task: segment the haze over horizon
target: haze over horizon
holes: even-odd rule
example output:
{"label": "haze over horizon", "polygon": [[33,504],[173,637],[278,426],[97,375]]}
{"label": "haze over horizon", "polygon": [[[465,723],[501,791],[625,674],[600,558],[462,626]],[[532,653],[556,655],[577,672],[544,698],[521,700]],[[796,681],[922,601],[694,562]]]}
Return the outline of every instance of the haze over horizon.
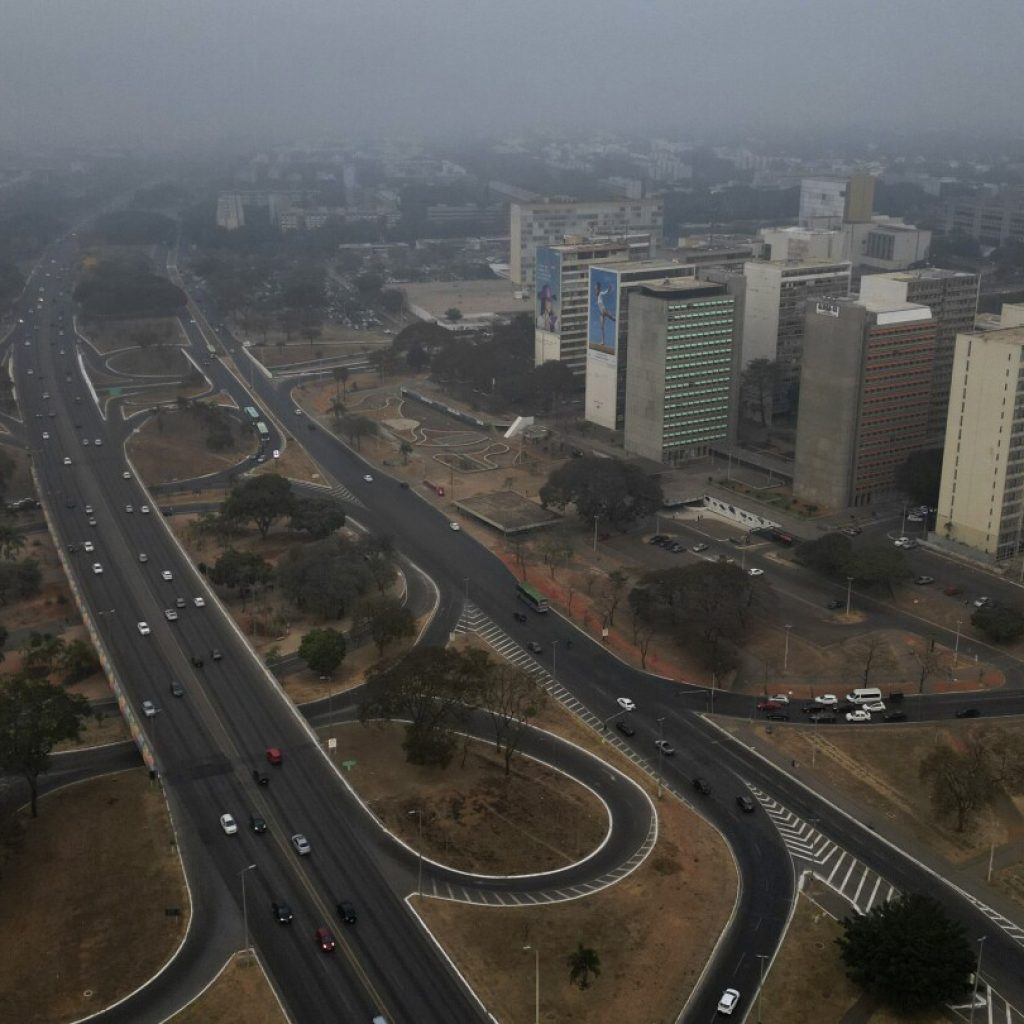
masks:
{"label": "haze over horizon", "polygon": [[91,140],[170,145],[244,136],[272,139],[394,133],[420,136],[541,130],[599,132],[749,130],[985,130],[1020,136],[1019,97],[1024,91],[1019,45],[1024,35],[1024,4],[1010,0],[986,0],[973,4],[936,4],[934,0],[865,0],[853,5],[836,1],[775,0],[771,3],[652,0],[606,6],[572,0],[502,4],[382,0],[353,7],[326,0],[303,0],[286,6],[272,0],[181,0],[177,2],[8,0],[0,39],[0,143],[31,144]]}

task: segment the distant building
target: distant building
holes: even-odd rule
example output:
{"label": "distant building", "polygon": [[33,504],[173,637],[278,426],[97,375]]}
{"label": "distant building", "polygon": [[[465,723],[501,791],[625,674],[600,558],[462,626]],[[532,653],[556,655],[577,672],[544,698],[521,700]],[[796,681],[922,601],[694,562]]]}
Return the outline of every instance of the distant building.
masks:
{"label": "distant building", "polygon": [[929,431],[936,443],[941,444],[945,433],[956,338],[958,334],[972,332],[974,328],[980,282],[980,275],[936,268],[929,268],[876,275],[863,276],[860,287],[860,299],[873,302],[900,302],[915,303],[928,306],[936,322],[936,340],[932,379],[932,390]]}
{"label": "distant building", "polygon": [[768,422],[774,414],[791,411],[800,377],[807,304],[808,299],[848,296],[850,289],[851,267],[849,262],[808,260],[754,262],[744,263],[746,290],[742,335],[742,367],[746,368],[755,358],[776,362],[776,380],[769,410],[760,409],[761,395],[756,399],[757,410],[752,409],[750,396],[745,396],[746,414],[756,419],[763,411]]}
{"label": "distant building", "polygon": [[956,341],[935,536],[936,542],[965,547],[996,562],[1009,558],[1020,551],[1024,521],[1024,432],[1020,425],[1024,419],[1024,327],[1016,326],[982,333],[959,334]]}
{"label": "distant building", "polygon": [[898,218],[875,216],[869,221],[843,225],[843,257],[851,261],[855,268],[867,268],[882,271],[904,270],[927,259],[931,240],[931,232],[906,223]]}
{"label": "distant building", "polygon": [[690,236],[679,238],[676,250],[669,250],[681,264],[697,266],[699,274],[703,269],[734,269],[741,272],[743,263],[760,255],[762,245],[748,240],[741,241],[717,238],[704,241],[699,241]]}
{"label": "distant building", "polygon": [[245,225],[244,207],[240,193],[221,193],[218,197],[216,216],[217,226],[229,231],[237,230]]}
{"label": "distant building", "polygon": [[801,183],[799,214],[800,226],[811,228],[835,229],[846,223],[858,223],[870,220],[873,212],[874,178],[869,175],[856,175],[849,177],[826,177],[804,178]]}
{"label": "distant building", "polygon": [[471,224],[490,230],[498,227],[499,221],[499,211],[495,208],[483,208],[473,202],[469,204],[439,204],[428,206],[426,210],[426,219],[429,224],[438,226],[456,224]]}
{"label": "distant building", "polygon": [[629,296],[647,282],[668,286],[679,279],[695,277],[695,267],[661,260],[645,260],[623,263],[591,264],[589,272],[586,365],[585,419],[612,430],[623,427],[628,356]]}
{"label": "distant building", "polygon": [[627,366],[624,448],[627,453],[667,464],[705,456],[710,445],[732,441],[737,387],[739,347],[736,300],[725,285],[684,279],[666,285],[646,284],[637,289],[630,297],[629,324],[630,357]]}
{"label": "distant building", "polygon": [[614,263],[649,258],[651,250],[650,235],[599,240],[577,241],[538,249],[536,259],[536,279],[532,291],[536,298],[535,313],[535,366],[553,360],[565,362],[582,383],[586,371],[589,298],[589,269],[593,264]]}
{"label": "distant building", "polygon": [[513,283],[531,287],[534,281],[534,262],[537,248],[563,244],[569,237],[590,238],[606,238],[634,234],[649,234],[655,246],[659,245],[663,227],[663,203],[661,199],[645,199],[635,200],[618,199],[592,202],[564,202],[512,203],[510,207],[511,269]]}
{"label": "distant building", "polygon": [[947,206],[946,228],[948,232],[962,232],[988,245],[999,246],[1011,242],[1024,243],[1024,186],[1015,186],[996,191],[984,191],[971,196],[958,197]]}
{"label": "distant building", "polygon": [[773,261],[800,260],[812,260],[837,261],[842,259],[843,237],[839,230],[814,229],[799,227],[786,227],[784,228],[765,228],[758,232],[767,250],[764,254],[765,259]]}
{"label": "distant building", "polygon": [[911,453],[927,446],[936,325],[928,307],[910,303],[865,301],[847,298],[808,302],[801,373],[793,492],[799,500],[835,510],[853,506],[864,506],[893,494],[897,469]]}

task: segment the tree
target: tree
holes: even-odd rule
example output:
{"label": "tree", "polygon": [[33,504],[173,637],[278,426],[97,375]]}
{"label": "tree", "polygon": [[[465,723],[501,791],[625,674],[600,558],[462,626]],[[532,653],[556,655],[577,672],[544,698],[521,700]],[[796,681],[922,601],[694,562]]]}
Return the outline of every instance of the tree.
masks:
{"label": "tree", "polygon": [[920,780],[931,783],[932,808],[937,818],[955,818],[955,832],[963,832],[975,810],[988,804],[993,796],[991,782],[986,772],[979,770],[979,760],[968,752],[958,751],[946,746],[937,747],[924,757],[919,767]]}
{"label": "tree", "polygon": [[457,307],[449,307],[445,312],[445,317],[451,322],[457,322],[463,318],[463,312]]}
{"label": "tree", "polygon": [[778,367],[775,361],[765,358],[757,358],[750,361],[742,372],[741,378],[743,393],[746,405],[757,409],[762,428],[768,426],[768,415],[778,378]]}
{"label": "tree", "polygon": [[401,603],[399,599],[390,595],[380,595],[364,598],[353,611],[353,630],[369,632],[381,656],[389,644],[400,639],[413,636],[415,632],[415,620],[411,611]]}
{"label": "tree", "polygon": [[34,677],[47,676],[52,673],[64,652],[64,641],[59,637],[49,633],[39,633],[35,631],[31,631],[27,640],[21,649],[23,671],[28,675]]}
{"label": "tree", "polygon": [[24,546],[26,542],[25,535],[15,527],[3,523],[0,527],[0,557],[6,560],[14,559]]}
{"label": "tree", "polygon": [[47,682],[14,677],[0,688],[0,771],[21,775],[29,785],[32,818],[37,816],[38,777],[50,767],[50,751],[54,745],[65,740],[79,741],[84,718],[89,714],[89,703],[85,697],[69,694],[62,689]]}
{"label": "tree", "polygon": [[339,397],[337,393],[339,383],[341,387],[342,396],[347,395],[347,382],[350,376],[350,369],[346,366],[337,366],[332,369],[332,375],[335,381],[336,389],[336,397]]}
{"label": "tree", "polygon": [[384,310],[390,314],[395,315],[402,312],[405,307],[405,295],[401,290],[389,288],[381,291],[380,296],[380,303]]}
{"label": "tree", "polygon": [[218,559],[209,571],[209,578],[216,585],[229,587],[237,590],[239,598],[244,599],[254,586],[267,584],[273,576],[273,568],[270,563],[257,554],[228,548]]}
{"label": "tree", "polygon": [[298,651],[299,656],[311,670],[321,675],[332,675],[345,657],[347,646],[343,633],[330,627],[313,629],[302,637]]}
{"label": "tree", "polygon": [[369,436],[375,436],[377,432],[377,425],[375,421],[361,415],[345,415],[340,422],[340,427],[348,437],[350,444],[355,442],[358,451],[361,451],[361,438]]}
{"label": "tree", "polygon": [[870,634],[842,644],[844,653],[861,674],[862,686],[869,687],[872,670],[880,668],[892,670],[895,666],[886,637],[874,634]]}
{"label": "tree", "polygon": [[252,520],[264,539],[275,520],[291,513],[294,506],[294,498],[290,481],[281,476],[270,474],[252,477],[233,489],[221,506],[221,516],[238,521]]}
{"label": "tree", "polygon": [[641,470],[620,460],[586,457],[570,460],[554,470],[539,491],[542,505],[563,509],[569,504],[574,505],[580,518],[588,523],[599,517],[622,531],[632,522],[654,514],[663,505],[663,496],[660,484]]}
{"label": "tree", "polygon": [[22,599],[33,596],[39,591],[42,575],[39,561],[31,558],[19,562],[7,561],[0,562],[0,604],[6,605],[9,599]]}
{"label": "tree", "polygon": [[5,654],[4,650],[9,634],[7,628],[0,623],[0,661],[4,660]]}
{"label": "tree", "polygon": [[346,519],[343,507],[333,498],[296,499],[291,515],[290,528],[294,531],[306,532],[315,539],[321,539],[328,536],[345,525]]}
{"label": "tree", "polygon": [[403,460],[403,465],[408,465],[408,456],[414,451],[412,444],[404,440],[400,442],[400,450]]}
{"label": "tree", "polygon": [[972,625],[981,630],[990,641],[997,643],[1013,641],[1024,635],[1024,614],[1016,607],[999,604],[989,604],[973,612],[971,619]]}
{"label": "tree", "polygon": [[511,761],[526,732],[528,719],[536,715],[545,698],[544,691],[529,674],[509,664],[497,664],[491,663],[482,681],[479,700],[481,706],[490,717],[494,730],[496,751],[504,756],[506,777],[510,774]]}
{"label": "tree", "polygon": [[601,963],[600,958],[596,951],[591,948],[583,946],[582,942],[579,942],[576,950],[567,957],[567,963],[570,969],[569,980],[581,990],[587,989],[591,983],[591,975],[595,978],[601,974]]}
{"label": "tree", "polygon": [[66,643],[59,659],[59,668],[63,674],[61,679],[62,685],[69,686],[86,678],[99,670],[101,666],[98,656],[92,646],[87,640],[76,638]]}
{"label": "tree", "polygon": [[614,615],[622,596],[624,588],[628,581],[627,575],[621,569],[613,569],[607,576],[602,588],[602,593],[605,621],[609,627],[614,626]]}
{"label": "tree", "polygon": [[340,425],[345,415],[346,408],[343,400],[337,397],[331,399],[329,406],[329,410],[334,420],[336,427]]}
{"label": "tree", "polygon": [[534,369],[532,373],[532,381],[535,399],[539,405],[548,410],[554,410],[563,396],[571,393],[578,387],[575,375],[569,366],[560,360],[549,360]]}
{"label": "tree", "polygon": [[363,548],[354,544],[342,535],[334,534],[322,540],[291,548],[280,561],[275,572],[275,579],[282,593],[299,610],[326,620],[338,619],[344,616],[349,605],[367,592],[374,580],[364,556]]}
{"label": "tree", "polygon": [[848,536],[836,532],[826,534],[819,538],[801,543],[795,553],[795,561],[827,576],[846,576],[853,552],[853,546]]}
{"label": "tree", "polygon": [[884,586],[892,596],[894,592],[894,584],[909,578],[912,574],[901,551],[889,545],[874,544],[863,546],[853,551],[845,573],[866,586]]}
{"label": "tree", "polygon": [[958,1002],[970,989],[970,980],[976,964],[974,952],[962,925],[951,920],[937,901],[923,894],[907,893],[876,905],[869,913],[846,918],[843,922],[844,934],[837,939],[848,977],[878,999],[902,1014]]}
{"label": "tree", "polygon": [[902,464],[896,468],[895,481],[900,490],[904,492],[911,501],[931,507],[937,506],[942,472],[943,449],[938,448],[913,451]]}

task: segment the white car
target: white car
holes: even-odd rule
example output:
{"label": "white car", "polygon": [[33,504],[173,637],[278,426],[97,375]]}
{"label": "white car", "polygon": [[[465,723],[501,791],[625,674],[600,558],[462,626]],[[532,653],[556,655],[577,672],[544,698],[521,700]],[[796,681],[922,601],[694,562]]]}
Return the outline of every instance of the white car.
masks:
{"label": "white car", "polygon": [[173,576],[170,570],[163,570],[161,573],[161,578],[165,581],[173,581]]}
{"label": "white car", "polygon": [[635,711],[636,707],[635,703],[632,699],[625,697],[619,697],[617,700],[617,704],[623,709],[630,712]]}
{"label": "white car", "polygon": [[144,700],[141,705],[143,713],[146,717],[154,717],[157,713],[158,709],[152,701]]}
{"label": "white car", "polygon": [[373,482],[374,478],[373,478],[372,474],[366,473],[368,474],[364,474],[363,478],[365,482]]}
{"label": "white car", "polygon": [[125,513],[130,514],[134,513],[134,506],[128,503],[125,507]]}
{"label": "white car", "polygon": [[94,545],[92,541],[86,540],[83,545],[83,550],[88,553],[94,552]]}
{"label": "white car", "polygon": [[103,568],[101,564],[97,562],[92,565],[92,570],[94,574],[103,574]]}
{"label": "white car", "polygon": [[131,473],[128,471],[123,471],[122,474],[122,478],[126,480],[130,480],[131,478]]}
{"label": "white car", "polygon": [[205,599],[200,596],[196,596],[193,598],[193,602],[196,607],[201,608],[205,606]]}
{"label": "white car", "polygon": [[862,709],[870,713],[882,713],[886,711],[886,706],[884,702],[879,700],[865,703],[861,705]]}
{"label": "white car", "polygon": [[752,577],[756,577],[764,575],[764,570],[755,567],[747,570],[748,575]]}
{"label": "white car", "polygon": [[150,507],[144,504],[140,506],[140,512],[143,514],[150,514]]}
{"label": "white car", "polygon": [[871,713],[863,708],[858,708],[845,714],[845,718],[848,723],[868,722],[871,720]]}
{"label": "white car", "polygon": [[769,700],[778,704],[787,705],[791,702],[789,696],[785,694],[775,694],[770,697]]}
{"label": "white car", "polygon": [[459,523],[453,521],[449,523],[449,526],[452,531],[458,532],[462,529]]}
{"label": "white car", "polygon": [[238,834],[238,827],[236,822],[231,814],[225,813],[220,816],[220,824],[225,834],[230,835]]}
{"label": "white car", "polygon": [[150,635],[151,631],[150,627],[147,622],[143,621],[139,621],[137,625],[138,630],[141,635],[146,636]]}
{"label": "white car", "polygon": [[272,452],[272,456],[275,460],[280,458],[280,450],[275,448]]}
{"label": "white car", "polygon": [[814,698],[814,703],[832,708],[838,704],[838,699],[836,695],[832,694],[823,694]]}
{"label": "white car", "polygon": [[98,438],[97,438],[95,439],[94,440],[94,445],[97,446],[102,446],[102,439]]}
{"label": "white car", "polygon": [[292,844],[299,855],[308,855],[311,851],[311,847],[309,842],[303,834],[294,834],[291,839]]}
{"label": "white car", "polygon": [[981,596],[973,601],[973,606],[976,608],[983,608],[991,604],[991,598],[987,596]]}
{"label": "white car", "polygon": [[66,455],[63,459],[63,465],[68,466],[72,465],[72,459]]}
{"label": "white car", "polygon": [[88,504],[84,506],[84,512],[88,515],[92,515],[94,511],[93,506]]}
{"label": "white car", "polygon": [[140,553],[137,560],[141,563],[148,563],[148,555],[145,553]]}
{"label": "white car", "polygon": [[48,432],[44,431],[42,434],[42,439],[44,440],[48,440],[50,439],[50,435]]}
{"label": "white car", "polygon": [[178,612],[174,609],[168,608],[164,610],[165,618],[169,621],[177,621],[179,617]]}
{"label": "white car", "polygon": [[717,1010],[720,1014],[731,1016],[739,1002],[740,996],[739,991],[733,988],[727,988],[721,996],[717,1006]]}

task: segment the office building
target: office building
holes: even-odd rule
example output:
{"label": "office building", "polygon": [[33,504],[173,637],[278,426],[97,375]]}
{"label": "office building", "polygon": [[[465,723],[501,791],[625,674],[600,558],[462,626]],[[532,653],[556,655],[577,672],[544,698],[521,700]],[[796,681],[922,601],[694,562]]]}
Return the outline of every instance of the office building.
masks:
{"label": "office building", "polygon": [[571,238],[588,239],[619,237],[629,235],[650,235],[654,246],[660,244],[663,225],[663,203],[661,199],[617,199],[591,202],[560,202],[512,203],[510,207],[510,254],[512,282],[524,286],[532,286],[535,279],[535,254],[538,247],[548,247],[562,244]]}
{"label": "office building", "polygon": [[873,217],[869,221],[845,224],[841,229],[843,237],[843,258],[850,260],[855,269],[868,269],[878,271],[891,271],[904,270],[927,259],[931,240],[931,232],[906,223],[900,219],[878,215]]}
{"label": "office building", "polygon": [[801,184],[799,214],[799,225],[808,228],[833,229],[838,228],[844,223],[856,223],[869,221],[872,217],[874,193],[874,178],[869,175],[855,175],[848,177],[819,177],[802,179]]}
{"label": "office building", "polygon": [[927,307],[911,303],[866,301],[849,298],[808,302],[802,361],[793,491],[798,500],[832,510],[868,505],[895,492],[895,472],[911,453],[928,446],[928,431],[936,325]]}
{"label": "office building", "polygon": [[962,232],[988,245],[999,246],[1011,242],[1024,243],[1024,186],[1014,186],[995,191],[984,191],[971,196],[958,197],[947,206],[946,228],[947,232]]}
{"label": "office building", "polygon": [[860,298],[875,302],[893,301],[914,303],[928,306],[936,323],[936,340],[929,431],[937,444],[942,444],[945,432],[955,345],[957,334],[973,332],[976,317],[980,277],[976,274],[933,268],[866,276],[861,279]]}
{"label": "office building", "polygon": [[706,456],[710,445],[732,441],[738,377],[739,339],[737,333],[737,301],[726,285],[691,279],[682,279],[665,285],[651,284],[641,285],[630,297],[629,324],[629,358],[626,370],[624,451],[666,464]]}
{"label": "office building", "polygon": [[553,360],[565,362],[582,383],[586,370],[587,327],[589,303],[589,267],[596,263],[614,263],[650,258],[650,236],[633,237],[570,243],[539,248],[536,256],[535,291],[535,366]]}
{"label": "office building", "polygon": [[762,228],[759,233],[765,249],[762,258],[773,261],[804,260],[838,261],[842,259],[843,236],[839,230],[813,229],[798,227],[787,227],[783,228]]}
{"label": "office building", "polygon": [[658,260],[647,260],[625,263],[591,264],[589,272],[585,403],[585,419],[612,430],[622,428],[624,420],[630,294],[645,283],[656,282],[665,285],[683,278],[695,278],[695,267]]}
{"label": "office building", "polygon": [[979,333],[959,334],[956,340],[938,509],[934,541],[995,561],[1005,560],[1021,550],[1024,503],[1024,327],[1016,326]]}
{"label": "office building", "polygon": [[796,407],[795,397],[799,385],[807,300],[828,297],[841,297],[850,294],[851,265],[842,261],[773,261],[766,262],[746,262],[743,270],[746,286],[742,336],[741,366],[745,369],[754,359],[766,359],[776,363],[776,378],[769,410],[762,407],[763,396],[744,396],[745,411],[749,418],[771,420],[772,415],[789,412]]}

